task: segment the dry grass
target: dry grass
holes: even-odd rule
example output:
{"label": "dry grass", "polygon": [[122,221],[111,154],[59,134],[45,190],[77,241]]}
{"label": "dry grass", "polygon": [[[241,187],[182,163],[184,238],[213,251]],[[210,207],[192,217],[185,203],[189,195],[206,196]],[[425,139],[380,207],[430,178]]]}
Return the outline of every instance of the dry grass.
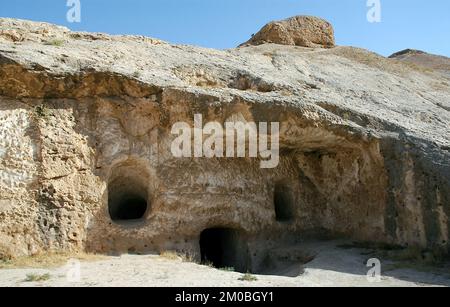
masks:
{"label": "dry grass", "polygon": [[133,77],[137,79],[139,79],[142,75],[143,74],[139,71],[135,71],[133,74]]}
{"label": "dry grass", "polygon": [[0,269],[25,268],[48,268],[57,267],[61,266],[65,264],[71,259],[77,259],[81,261],[96,261],[100,260],[105,259],[105,256],[97,255],[95,254],[81,253],[50,252],[39,254],[34,256],[20,257],[13,259],[6,259],[0,260]]}
{"label": "dry grass", "polygon": [[441,91],[442,90],[448,90],[450,86],[450,84],[444,81],[440,81],[442,82],[435,82],[431,83],[431,87],[435,90]]}
{"label": "dry grass", "polygon": [[44,119],[48,117],[53,115],[51,111],[44,105],[39,105],[35,107],[35,113],[39,118],[43,118]]}
{"label": "dry grass", "polygon": [[185,252],[181,254],[181,259],[182,257],[183,262],[198,263],[198,262],[197,258],[195,254],[191,252]]}
{"label": "dry grass", "polygon": [[160,257],[161,257],[168,260],[179,260],[183,259],[178,255],[178,253],[174,251],[164,251],[160,252]]}
{"label": "dry grass", "polygon": [[208,261],[204,261],[200,264],[202,265],[210,268],[215,268],[214,264],[212,263],[214,262]]}
{"label": "dry grass", "polygon": [[279,91],[280,95],[285,96],[292,96],[295,94],[291,91],[286,89],[283,89]]}
{"label": "dry grass", "polygon": [[255,276],[249,273],[247,273],[245,274],[237,280],[241,281],[245,281],[252,282],[259,280]]}
{"label": "dry grass", "polygon": [[181,252],[175,251],[163,251],[158,255],[163,258],[169,260],[180,260],[184,262],[197,263],[198,263],[196,256],[192,252],[186,251]]}
{"label": "dry grass", "polygon": [[30,273],[29,275],[28,273],[24,281],[25,282],[37,282],[46,281],[50,279],[51,277],[51,275],[47,273],[45,274],[36,274]]}
{"label": "dry grass", "polygon": [[360,48],[350,47],[338,47],[330,50],[330,52],[334,54],[366,65],[378,69],[396,74],[403,75],[408,74],[411,70],[416,71],[422,73],[431,73],[434,71],[431,69],[423,66],[417,65],[413,63],[400,61],[399,60],[386,58],[378,54]]}
{"label": "dry grass", "polygon": [[46,45],[55,46],[59,47],[64,45],[65,43],[65,41],[60,39],[55,39],[48,41],[44,43]]}
{"label": "dry grass", "polygon": [[267,51],[263,53],[263,56],[269,57],[272,61],[276,55],[275,51]]}

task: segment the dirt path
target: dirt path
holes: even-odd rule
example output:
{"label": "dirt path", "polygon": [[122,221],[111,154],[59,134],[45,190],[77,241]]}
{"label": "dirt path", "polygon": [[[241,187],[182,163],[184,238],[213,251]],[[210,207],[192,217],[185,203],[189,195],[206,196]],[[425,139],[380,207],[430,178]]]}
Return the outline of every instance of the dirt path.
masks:
{"label": "dirt path", "polygon": [[[68,274],[75,280],[68,280],[67,274],[75,272],[76,264],[57,268],[45,269],[6,269],[0,270],[0,286],[147,286],[186,286],[190,287],[211,286],[239,287],[244,286],[292,286],[296,287],[313,286],[440,286],[450,286],[450,273],[434,272],[422,272],[411,269],[397,269],[384,272],[383,266],[387,267],[391,265],[382,263],[382,276],[380,282],[368,282],[366,275],[370,268],[366,267],[367,251],[360,249],[347,249],[339,248],[338,242],[316,242],[303,244],[298,247],[314,250],[317,255],[314,260],[303,266],[299,264],[290,266],[276,272],[279,275],[252,275],[257,281],[247,281],[239,280],[244,274],[233,272],[229,272],[209,267],[153,255],[124,255],[120,257],[110,257],[97,261],[80,263],[80,280],[75,282],[77,274]],[[27,277],[31,279],[44,279],[41,281],[25,281]],[[295,274],[301,273],[298,277],[287,277]]]}

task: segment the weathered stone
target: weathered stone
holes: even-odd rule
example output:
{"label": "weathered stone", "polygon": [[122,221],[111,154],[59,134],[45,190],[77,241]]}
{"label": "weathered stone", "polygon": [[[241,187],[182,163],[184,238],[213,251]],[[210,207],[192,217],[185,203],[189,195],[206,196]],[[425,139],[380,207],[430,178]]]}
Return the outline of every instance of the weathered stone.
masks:
{"label": "weathered stone", "polygon": [[423,51],[411,49],[405,49],[405,50],[392,54],[389,58],[420,66],[431,69],[443,72],[450,76],[450,58],[443,56],[435,55],[427,53]]}
{"label": "weathered stone", "polygon": [[[450,80],[442,74],[405,65],[356,48],[340,47],[328,50],[314,50],[271,44],[221,51],[188,46],[178,46],[142,37],[77,34],[49,24],[0,19],[0,33],[15,33],[21,40],[11,40],[10,35],[0,35],[0,252],[3,257],[32,254],[51,249],[82,250],[101,252],[140,252],[175,249],[200,257],[200,237],[210,238],[209,228],[222,228],[217,233],[227,238],[230,249],[240,253],[234,261],[241,270],[259,267],[270,249],[283,240],[298,240],[306,236],[327,233],[359,240],[448,249],[450,201]],[[181,121],[191,123],[198,112],[207,121],[223,123],[228,119],[261,122],[280,122],[280,165],[274,169],[261,169],[258,159],[200,158],[175,158],[170,151],[172,124]],[[54,39],[64,43],[51,44]]]}
{"label": "weathered stone", "polygon": [[330,23],[323,19],[311,16],[296,16],[280,21],[271,22],[266,25],[248,41],[242,45],[258,45],[266,43],[271,43],[285,45],[290,45],[306,47],[315,47],[330,48],[335,46],[334,30]]}

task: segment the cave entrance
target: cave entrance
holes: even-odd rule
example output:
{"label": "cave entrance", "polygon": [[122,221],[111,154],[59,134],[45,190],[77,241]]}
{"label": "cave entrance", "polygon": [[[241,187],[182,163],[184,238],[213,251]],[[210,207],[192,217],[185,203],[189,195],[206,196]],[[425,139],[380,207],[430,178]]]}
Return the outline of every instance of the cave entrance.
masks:
{"label": "cave entrance", "polygon": [[137,220],[142,218],[147,210],[147,203],[146,199],[138,195],[134,195],[131,193],[126,193],[118,199],[110,201],[110,205],[109,209],[112,220],[116,221],[127,220]]}
{"label": "cave entrance", "polygon": [[283,184],[276,184],[274,192],[274,204],[276,220],[279,222],[291,222],[294,218],[294,199],[293,194],[291,190],[287,185]]}
{"label": "cave entrance", "polygon": [[108,189],[108,208],[111,219],[116,222],[139,220],[143,219],[148,209],[148,192],[144,185],[138,178],[125,176],[123,177],[118,177],[109,184]]}
{"label": "cave entrance", "polygon": [[240,232],[236,230],[228,228],[212,228],[202,231],[200,237],[200,247],[202,264],[211,264],[217,268],[234,268],[234,270],[241,272],[247,272],[248,268],[247,253],[247,245],[240,234]]}

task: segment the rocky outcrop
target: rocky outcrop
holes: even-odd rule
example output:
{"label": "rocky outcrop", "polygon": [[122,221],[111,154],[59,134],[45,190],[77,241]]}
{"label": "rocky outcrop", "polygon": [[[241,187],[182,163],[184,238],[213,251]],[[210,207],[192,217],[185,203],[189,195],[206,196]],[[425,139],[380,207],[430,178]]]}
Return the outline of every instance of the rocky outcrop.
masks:
{"label": "rocky outcrop", "polygon": [[450,76],[450,58],[443,56],[427,53],[423,51],[411,49],[405,49],[405,50],[392,54],[389,58],[405,62],[410,63],[423,67],[431,69],[442,72]]}
{"label": "rocky outcrop", "polygon": [[283,45],[287,45],[307,47],[313,47],[330,48],[335,46],[334,30],[330,23],[323,19],[311,16],[296,16],[284,20],[271,22],[266,25],[248,41],[242,45],[258,45],[266,43],[271,43]]}
{"label": "rocky outcrop", "polygon": [[[314,50],[271,44],[221,51],[189,46],[179,46],[140,36],[112,36],[74,32],[48,24],[0,18],[0,252],[3,257],[33,254],[52,249],[110,252],[145,252],[176,249],[200,258],[208,243],[220,237],[236,258],[227,259],[242,270],[257,268],[264,264],[267,251],[283,240],[296,240],[320,234],[339,235],[354,239],[449,250],[450,183],[450,81],[447,77],[384,58],[363,50],[348,47]],[[261,169],[258,158],[176,158],[171,152],[173,124],[182,121],[193,124],[193,114],[201,114],[205,122],[280,122],[280,163],[275,169]]]}

